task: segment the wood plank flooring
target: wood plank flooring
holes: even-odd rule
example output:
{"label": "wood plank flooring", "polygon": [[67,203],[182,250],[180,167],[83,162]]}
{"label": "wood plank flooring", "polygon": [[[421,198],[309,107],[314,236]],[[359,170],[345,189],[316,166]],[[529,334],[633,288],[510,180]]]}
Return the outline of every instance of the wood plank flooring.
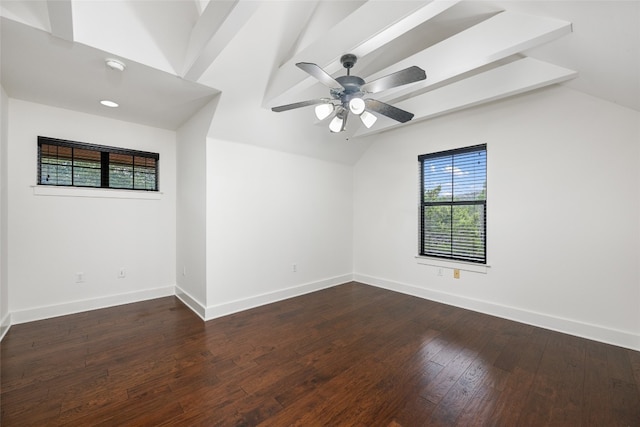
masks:
{"label": "wood plank flooring", "polygon": [[170,297],[13,326],[1,344],[1,426],[293,426],[588,426],[640,426],[640,353],[355,283],[350,283],[204,323],[177,299]]}

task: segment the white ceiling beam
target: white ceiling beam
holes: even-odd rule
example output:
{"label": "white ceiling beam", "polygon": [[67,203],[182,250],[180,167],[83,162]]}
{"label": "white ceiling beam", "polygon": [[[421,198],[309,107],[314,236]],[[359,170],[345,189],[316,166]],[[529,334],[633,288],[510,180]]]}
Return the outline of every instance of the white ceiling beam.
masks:
{"label": "white ceiling beam", "polygon": [[343,69],[339,59],[344,53],[353,53],[360,58],[383,46],[394,39],[436,16],[455,5],[461,0],[434,0],[429,2],[391,2],[369,1],[356,10],[331,29],[323,38],[316,41],[300,52],[280,67],[273,78],[267,92],[265,105],[271,107],[288,101],[291,96],[314,85],[317,81],[294,65],[299,62],[314,62],[331,74]]}
{"label": "white ceiling beam", "polygon": [[306,29],[310,24],[320,5],[325,0],[309,0],[296,3],[295,13],[292,13],[286,20],[286,25],[283,25],[281,38],[282,42],[278,51],[274,67],[278,67],[277,64],[294,55],[298,47],[301,38],[304,34]]}
{"label": "white ceiling beam", "polygon": [[[398,103],[394,105],[402,109],[412,112],[415,116],[409,124],[478,105],[529,91],[568,80],[577,76],[578,72],[531,58],[524,58],[519,60],[434,90]],[[355,133],[355,137],[371,135],[392,129],[402,124],[376,114],[380,119],[371,129],[361,126]]]}
{"label": "white ceiling beam", "polygon": [[200,15],[203,13],[210,1],[211,0],[195,0],[196,8],[199,15]]}
{"label": "white ceiling beam", "polygon": [[186,54],[182,77],[188,80],[197,81],[215,60],[225,47],[242,28],[258,7],[261,2],[248,0],[218,0],[209,2],[192,30]]}
{"label": "white ceiling beam", "polygon": [[72,0],[47,0],[47,6],[52,35],[70,41],[74,41],[72,10]]}
{"label": "white ceiling beam", "polygon": [[365,79],[370,81],[403,68],[416,65],[425,69],[428,79],[403,87],[395,88],[384,92],[378,99],[387,101],[420,91],[449,79],[548,42],[570,33],[572,29],[571,23],[566,21],[505,11],[445,40]]}

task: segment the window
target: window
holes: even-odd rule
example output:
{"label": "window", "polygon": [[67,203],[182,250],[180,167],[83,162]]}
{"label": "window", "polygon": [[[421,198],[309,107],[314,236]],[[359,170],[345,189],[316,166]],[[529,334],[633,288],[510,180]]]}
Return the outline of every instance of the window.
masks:
{"label": "window", "polygon": [[420,210],[421,222],[420,255],[486,264],[486,145],[476,146],[419,156],[421,175],[421,203]]}
{"label": "window", "polygon": [[154,153],[101,146],[38,136],[38,185],[45,185],[106,188],[158,191],[158,169],[159,153]]}

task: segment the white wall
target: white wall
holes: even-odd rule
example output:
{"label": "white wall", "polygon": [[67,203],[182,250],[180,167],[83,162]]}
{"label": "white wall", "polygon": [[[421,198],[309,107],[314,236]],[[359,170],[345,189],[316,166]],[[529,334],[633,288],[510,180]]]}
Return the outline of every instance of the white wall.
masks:
{"label": "white wall", "polygon": [[[6,199],[0,198],[0,229],[6,263],[0,267],[0,277],[7,276],[0,293],[0,311],[11,312],[14,323],[173,293],[176,282],[203,308],[202,317],[210,318],[355,279],[371,284],[640,350],[640,113],[567,89],[553,88],[408,126],[377,137],[355,168],[344,165],[212,137],[200,139],[209,117],[206,111],[175,133],[7,98],[2,92],[0,133],[8,133],[8,152],[0,151],[0,187],[9,183]],[[488,146],[488,274],[466,272],[456,281],[448,269],[438,277],[438,268],[416,263],[418,219],[418,154],[487,142]],[[159,200],[35,195],[37,135],[160,152],[161,194]],[[75,284],[75,272],[85,274],[85,283]],[[121,266],[127,269],[126,279],[116,278]]]}
{"label": "white wall", "polygon": [[8,270],[7,266],[8,258],[8,248],[7,241],[8,227],[7,218],[8,204],[7,200],[8,192],[7,166],[8,130],[8,98],[3,88],[0,85],[0,339],[4,336],[10,325],[9,310],[8,277],[7,279]]}
{"label": "white wall", "polygon": [[[389,134],[381,134],[355,167],[354,276],[357,280],[513,319],[640,350],[640,177],[640,113],[568,89],[552,88],[409,126]],[[487,235],[489,268],[486,274],[463,271],[460,279],[453,279],[451,270],[445,268],[443,277],[437,276],[438,268],[417,263],[418,231],[418,155],[482,143],[488,145],[488,204]]]}
{"label": "white wall", "polygon": [[[176,194],[175,133],[168,131],[17,100],[9,99],[9,184],[8,207],[9,231],[9,305],[13,323],[159,296],[173,294],[175,281],[176,215],[175,200]],[[159,178],[161,194],[158,199],[104,197],[117,195],[128,196],[132,192],[107,190],[87,190],[90,197],[82,197],[33,194],[37,176],[37,135],[156,152],[160,153]],[[85,283],[76,283],[76,272],[84,273]],[[119,268],[126,268],[126,278],[118,278]],[[67,189],[67,193],[76,194],[74,189]]]}
{"label": "white wall", "polygon": [[[207,153],[208,174],[207,185],[207,316],[212,317],[351,280],[352,264],[352,206],[353,200],[352,167],[244,144],[209,138]],[[298,271],[291,271],[294,263]]]}
{"label": "white wall", "polygon": [[206,195],[207,163],[206,158],[207,136],[217,102],[217,98],[203,108],[177,131],[177,256],[176,261],[178,294],[190,307],[203,316],[206,305],[206,274],[207,270],[206,259]]}

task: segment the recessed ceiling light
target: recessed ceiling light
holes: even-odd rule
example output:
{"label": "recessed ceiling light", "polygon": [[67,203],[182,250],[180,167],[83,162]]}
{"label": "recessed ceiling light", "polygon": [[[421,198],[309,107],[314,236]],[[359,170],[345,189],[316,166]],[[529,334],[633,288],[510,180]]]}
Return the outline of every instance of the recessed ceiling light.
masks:
{"label": "recessed ceiling light", "polygon": [[125,64],[120,61],[113,59],[107,59],[105,62],[108,67],[114,70],[120,71],[122,72],[126,68]]}
{"label": "recessed ceiling light", "polygon": [[112,108],[115,108],[119,106],[119,104],[113,101],[109,100],[101,100],[100,103],[101,104],[104,106]]}

